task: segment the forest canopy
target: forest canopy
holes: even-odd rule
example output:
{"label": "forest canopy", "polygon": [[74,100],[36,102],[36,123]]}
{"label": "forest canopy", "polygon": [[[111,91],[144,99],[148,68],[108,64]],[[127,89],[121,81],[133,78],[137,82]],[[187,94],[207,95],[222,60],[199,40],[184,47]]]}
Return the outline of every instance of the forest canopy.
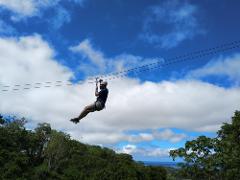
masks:
{"label": "forest canopy", "polygon": [[103,148],[99,146],[93,146],[87,145],[75,140],[72,140],[69,135],[52,129],[48,123],[39,124],[34,130],[27,130],[24,125],[27,122],[23,119],[18,119],[14,118],[9,120],[0,116],[0,179],[64,179],[72,180],[77,179],[93,179],[91,180],[112,179],[116,180],[118,179],[131,180],[138,179],[149,180],[156,179],[160,180],[166,179],[167,173],[165,169],[161,167],[146,166],[143,164],[134,161],[131,155],[125,154],[117,154],[112,150],[107,148]]}
{"label": "forest canopy", "polygon": [[189,179],[197,180],[202,179],[207,179],[211,180],[220,179],[240,179],[240,111],[236,111],[232,119],[231,123],[224,123],[218,132],[216,137],[212,138],[204,136],[200,136],[193,140],[186,142],[184,147],[170,151],[170,155],[173,159],[180,158],[184,160],[177,169],[159,167],[147,166],[140,162],[135,162],[130,154],[118,154],[114,151],[105,147],[96,146],[84,144],[71,138],[68,134],[52,129],[50,124],[44,123],[40,124],[33,130],[28,130],[25,128],[26,120],[14,118],[10,120],[0,116],[0,179],[73,179],[95,179],[99,180],[104,179],[119,179],[140,180]]}
{"label": "forest canopy", "polygon": [[185,143],[185,147],[170,151],[170,156],[174,159],[179,157],[184,159],[184,163],[180,163],[180,168],[176,176],[179,177],[193,179],[206,179],[213,180],[217,179],[230,180],[240,179],[240,111],[236,111],[232,119],[231,123],[224,123],[218,132],[216,137],[211,138],[204,136],[200,136],[196,139]]}

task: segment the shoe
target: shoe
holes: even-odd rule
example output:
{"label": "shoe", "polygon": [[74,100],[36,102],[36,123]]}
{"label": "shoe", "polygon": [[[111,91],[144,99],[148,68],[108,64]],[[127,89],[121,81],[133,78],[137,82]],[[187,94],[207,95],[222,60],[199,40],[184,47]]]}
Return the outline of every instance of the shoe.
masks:
{"label": "shoe", "polygon": [[72,122],[76,124],[79,122],[79,118],[74,118],[70,120]]}

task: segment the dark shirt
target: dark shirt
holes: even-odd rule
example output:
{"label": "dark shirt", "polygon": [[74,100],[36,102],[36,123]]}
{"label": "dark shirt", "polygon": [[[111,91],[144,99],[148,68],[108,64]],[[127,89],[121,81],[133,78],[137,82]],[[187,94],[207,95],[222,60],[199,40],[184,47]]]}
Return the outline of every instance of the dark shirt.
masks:
{"label": "dark shirt", "polygon": [[97,101],[99,101],[104,105],[105,105],[108,95],[108,89],[106,88],[104,89],[103,89],[99,92],[99,96],[97,97]]}

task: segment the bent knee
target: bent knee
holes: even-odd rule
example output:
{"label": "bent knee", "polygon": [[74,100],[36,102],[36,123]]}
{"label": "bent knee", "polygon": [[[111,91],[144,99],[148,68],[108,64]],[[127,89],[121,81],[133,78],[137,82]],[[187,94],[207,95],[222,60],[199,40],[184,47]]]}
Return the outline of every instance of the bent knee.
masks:
{"label": "bent knee", "polygon": [[83,109],[86,111],[91,112],[95,111],[95,107],[93,106],[87,106]]}

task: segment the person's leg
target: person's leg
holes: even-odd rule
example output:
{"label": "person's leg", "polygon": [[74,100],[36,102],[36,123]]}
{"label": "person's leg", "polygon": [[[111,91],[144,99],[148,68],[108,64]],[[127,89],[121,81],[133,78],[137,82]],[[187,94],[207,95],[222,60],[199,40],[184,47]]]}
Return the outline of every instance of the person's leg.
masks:
{"label": "person's leg", "polygon": [[95,110],[95,104],[91,104],[91,105],[85,107],[81,113],[78,118],[80,120],[86,116],[87,116],[88,113],[96,111]]}
{"label": "person's leg", "polygon": [[96,111],[95,110],[95,103],[94,103],[90,105],[85,107],[79,116],[79,117],[71,119],[70,121],[71,121],[75,123],[77,123],[89,113],[92,112]]}

